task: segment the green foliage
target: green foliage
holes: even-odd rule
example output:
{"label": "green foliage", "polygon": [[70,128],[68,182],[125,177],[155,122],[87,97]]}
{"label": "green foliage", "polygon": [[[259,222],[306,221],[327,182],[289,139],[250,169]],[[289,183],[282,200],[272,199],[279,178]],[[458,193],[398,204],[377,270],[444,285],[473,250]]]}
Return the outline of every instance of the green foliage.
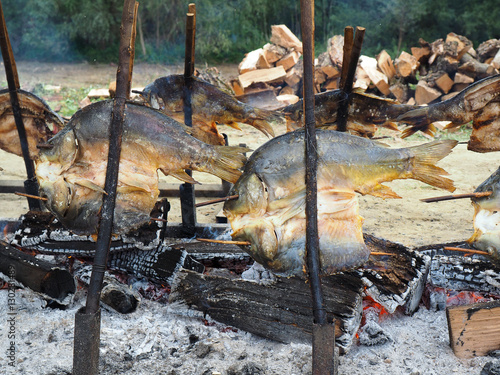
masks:
{"label": "green foliage", "polygon": [[[366,27],[366,32],[363,47],[363,54],[374,55],[385,49],[394,57],[400,52],[418,44],[419,37],[431,42],[452,32],[468,37],[476,47],[482,42],[500,36],[500,8],[497,0],[422,0],[418,1],[400,0],[315,0],[315,32],[316,54],[326,50],[328,39],[337,34],[342,35],[346,25]],[[2,4],[16,59],[32,59],[50,61],[78,61],[82,60],[104,62],[116,61],[118,57],[119,31],[124,0],[94,0],[90,1],[72,0],[4,0]],[[199,0],[197,4],[196,62],[239,62],[247,52],[262,46],[270,40],[271,24],[285,24],[300,38],[300,2],[283,0]],[[179,63],[184,57],[186,15],[188,3],[180,0],[141,0],[139,6],[138,33],[136,47],[136,58],[143,61],[166,63]]]}

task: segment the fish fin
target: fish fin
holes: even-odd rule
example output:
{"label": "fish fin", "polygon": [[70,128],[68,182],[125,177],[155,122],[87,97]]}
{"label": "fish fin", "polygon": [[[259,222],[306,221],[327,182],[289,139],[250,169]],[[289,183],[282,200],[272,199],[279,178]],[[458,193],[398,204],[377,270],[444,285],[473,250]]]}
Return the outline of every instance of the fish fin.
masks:
{"label": "fish fin", "polygon": [[362,194],[367,194],[385,199],[388,198],[394,199],[398,199],[402,198],[391,189],[391,188],[381,184],[377,184],[367,189],[360,190],[358,191]]}
{"label": "fish fin", "polygon": [[[200,183],[190,176],[183,170],[181,170],[177,171],[168,173],[169,175],[178,179],[184,182],[192,184],[200,184]],[[163,174],[168,174],[166,173],[162,170]]]}
{"label": "fish fin", "polygon": [[242,168],[245,164],[247,159],[244,153],[252,150],[245,147],[233,146],[213,146],[217,149],[218,156],[214,158],[214,162],[206,166],[206,171],[215,175],[228,182],[235,183],[241,174],[240,168]]}
{"label": "fish fin", "polygon": [[434,164],[449,154],[454,147],[458,144],[458,141],[452,140],[442,140],[428,143],[418,146],[411,147],[407,148],[413,153],[414,162],[411,172],[412,179],[413,178],[433,186],[445,189],[451,192],[455,190],[453,181],[441,176],[449,174],[444,170]]}
{"label": "fish fin", "polygon": [[429,117],[428,119],[429,111],[429,106],[423,106],[423,107],[411,110],[397,117],[395,121],[405,123],[411,125],[418,125],[423,126],[429,124]]}
{"label": "fish fin", "polygon": [[269,137],[274,137],[275,135],[272,125],[286,127],[288,122],[284,114],[280,112],[269,111],[264,109],[254,108],[256,116],[251,119],[249,124],[251,125]]}
{"label": "fish fin", "polygon": [[233,121],[225,123],[225,125],[229,126],[237,130],[241,131],[241,128],[240,128],[238,123]]}
{"label": "fish fin", "polygon": [[396,123],[394,122],[387,122],[382,125],[382,126],[390,130],[396,131],[400,131]]}
{"label": "fish fin", "polygon": [[412,126],[404,130],[401,136],[401,138],[405,138],[410,136],[414,134],[419,131],[420,131],[432,137],[434,137],[437,130],[434,125],[431,122],[430,124],[418,125]]}
{"label": "fish fin", "polygon": [[86,188],[105,194],[107,194],[103,188],[98,185],[94,183],[89,180],[83,179],[77,179],[73,181],[74,184],[79,185]]}

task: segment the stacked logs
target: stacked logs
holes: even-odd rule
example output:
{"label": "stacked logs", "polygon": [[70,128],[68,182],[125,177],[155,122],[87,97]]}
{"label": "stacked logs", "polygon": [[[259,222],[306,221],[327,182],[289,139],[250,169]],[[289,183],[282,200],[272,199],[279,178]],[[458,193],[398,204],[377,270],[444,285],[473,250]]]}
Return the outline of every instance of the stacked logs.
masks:
{"label": "stacked logs", "polygon": [[[376,95],[395,99],[402,103],[423,105],[448,99],[476,81],[499,73],[500,65],[500,40],[493,39],[480,44],[477,49],[473,49],[473,43],[465,37],[450,32],[445,39],[438,39],[431,43],[420,38],[418,46],[411,48],[411,53],[403,51],[394,61],[384,49],[375,58],[362,55],[359,60],[353,87]],[[246,95],[272,91],[280,102],[290,101],[290,95],[302,97],[302,61],[301,57],[302,46],[297,37],[284,25],[272,26],[272,36],[270,42],[259,49],[248,53],[239,65],[239,77],[231,81],[231,85],[237,97],[244,101]],[[318,56],[315,63],[315,92],[317,93],[338,88],[342,66],[344,39],[342,35],[336,35],[328,40],[327,51]]]}

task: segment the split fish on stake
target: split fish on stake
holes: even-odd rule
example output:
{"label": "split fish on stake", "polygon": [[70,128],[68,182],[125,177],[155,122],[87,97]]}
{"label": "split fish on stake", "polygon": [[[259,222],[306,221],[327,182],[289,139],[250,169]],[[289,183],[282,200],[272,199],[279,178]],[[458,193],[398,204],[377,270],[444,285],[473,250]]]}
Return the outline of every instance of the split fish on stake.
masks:
{"label": "split fish on stake", "polygon": [[[453,182],[444,176],[447,172],[434,164],[447,155],[458,142],[453,140],[436,141],[418,146],[398,149],[392,149],[378,142],[336,131],[317,129],[318,157],[317,185],[318,189],[318,225],[321,274],[326,275],[362,266],[368,259],[370,252],[363,240],[362,223],[356,193],[367,194],[383,198],[400,198],[394,191],[380,183],[400,179],[410,178],[454,192]],[[231,195],[239,194],[239,199],[224,202],[224,213],[231,224],[234,240],[249,241],[250,245],[241,246],[257,261],[277,274],[288,276],[304,274],[306,265],[305,254],[305,234],[306,230],[305,201],[306,189],[305,185],[304,130],[298,130],[274,138],[256,150],[249,159],[241,176],[231,190]]]}
{"label": "split fish on stake", "polygon": [[[165,175],[171,175],[185,182],[196,183],[194,179],[185,172],[186,169],[210,173],[230,182],[235,182],[241,174],[240,170],[246,161],[244,154],[250,150],[244,147],[214,146],[203,143],[187,133],[188,128],[160,112],[145,106],[127,103],[125,107],[122,144],[113,230],[115,234],[125,233],[149,220],[151,211],[159,195],[157,169],[161,170]],[[47,199],[46,206],[61,221],[63,225],[77,234],[96,234],[105,180],[109,142],[109,130],[113,101],[102,101],[90,105],[75,113],[65,128],[48,142],[54,148],[41,150],[36,163],[35,172],[40,188],[40,196]]]}
{"label": "split fish on stake", "polygon": [[249,124],[270,137],[274,136],[273,125],[285,127],[285,118],[278,113],[253,107],[240,101],[211,84],[192,76],[187,82],[183,75],[170,75],[156,80],[145,88],[141,95],[152,108],[157,109],[180,122],[184,123],[184,104],[185,90],[189,90],[191,101],[193,129],[192,135],[206,143],[217,145],[224,145],[224,139],[217,129],[217,124],[224,124],[240,130],[239,124]]}

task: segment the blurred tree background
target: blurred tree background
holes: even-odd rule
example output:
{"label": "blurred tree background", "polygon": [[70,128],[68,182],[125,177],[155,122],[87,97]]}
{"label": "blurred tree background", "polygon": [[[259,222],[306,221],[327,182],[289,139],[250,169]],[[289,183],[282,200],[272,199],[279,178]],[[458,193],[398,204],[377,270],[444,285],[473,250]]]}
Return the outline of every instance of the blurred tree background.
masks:
{"label": "blurred tree background", "polygon": [[[432,42],[452,32],[465,36],[473,42],[475,47],[486,40],[500,37],[500,8],[497,0],[421,0],[417,1],[401,0],[315,0],[315,45],[317,55],[326,49],[328,39],[337,34],[342,35],[345,25],[366,27],[363,54],[374,56],[384,48],[394,57],[404,50],[409,51],[411,46],[417,46],[419,38]],[[16,60],[116,62],[118,55],[119,31],[123,0],[3,0],[2,4]],[[197,62],[239,62],[247,52],[261,47],[269,41],[272,24],[286,24],[300,39],[300,0],[201,0],[196,2],[197,14],[196,58]],[[177,0],[140,0],[139,7],[138,33],[136,43],[136,60],[169,64],[179,63],[183,60],[185,39],[185,16],[189,2]]]}

